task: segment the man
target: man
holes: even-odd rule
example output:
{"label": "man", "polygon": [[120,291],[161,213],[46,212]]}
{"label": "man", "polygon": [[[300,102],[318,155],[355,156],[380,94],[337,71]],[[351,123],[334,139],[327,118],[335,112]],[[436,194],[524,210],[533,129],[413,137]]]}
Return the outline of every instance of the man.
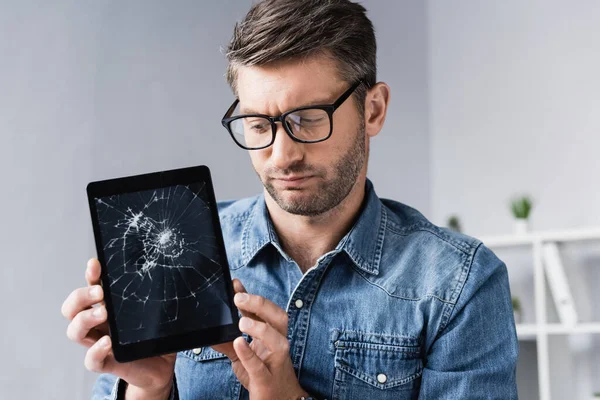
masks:
{"label": "man", "polygon": [[227,78],[237,98],[223,119],[223,124],[237,145],[249,151],[253,166],[265,187],[262,196],[218,205],[236,295],[235,303],[242,313],[240,329],[254,339],[249,345],[242,337],[231,343],[121,364],[112,357],[104,307],[90,307],[103,299],[98,287],[100,270],[97,260],[90,260],[86,274],[89,286],[75,290],[64,303],[62,313],[69,319],[68,338],[89,347],[84,364],[90,370],[102,373],[92,393],[94,399],[241,399],[324,399],[421,399],[516,398],[515,372],[517,343],[505,265],[479,241],[434,226],[417,211],[394,201],[379,199],[366,175],[370,138],[378,134],[384,123],[391,91],[387,85],[376,81],[376,46],[373,28],[362,6],[346,0],[265,0],[254,5],[241,23],[236,26],[227,54],[229,62]]}

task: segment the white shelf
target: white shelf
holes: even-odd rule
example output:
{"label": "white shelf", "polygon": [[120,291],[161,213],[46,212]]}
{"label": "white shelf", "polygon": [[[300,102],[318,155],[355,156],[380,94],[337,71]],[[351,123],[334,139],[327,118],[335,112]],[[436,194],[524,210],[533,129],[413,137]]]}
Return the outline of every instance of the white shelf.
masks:
{"label": "white shelf", "polygon": [[523,341],[536,340],[538,333],[541,333],[549,335],[559,335],[582,334],[595,334],[600,333],[600,323],[582,323],[571,326],[569,326],[562,324],[557,323],[553,324],[547,324],[543,325],[531,324],[516,324],[518,339]]}
{"label": "white shelf", "polygon": [[511,247],[531,245],[535,242],[564,242],[575,241],[600,240],[600,228],[589,228],[585,229],[570,230],[556,231],[540,231],[517,235],[513,234],[509,235],[490,236],[479,238],[487,247]]}
{"label": "white shelf", "polygon": [[536,340],[537,336],[537,325],[533,324],[517,324],[516,327],[517,335],[519,340],[525,341]]}
{"label": "white shelf", "polygon": [[600,334],[600,323],[579,323],[571,326],[560,323],[547,323],[547,312],[546,277],[543,260],[544,256],[544,247],[549,243],[558,243],[595,240],[600,241],[600,227],[557,231],[542,231],[532,232],[520,235],[504,235],[479,238],[485,245],[493,249],[529,246],[532,250],[533,283],[535,314],[535,324],[518,324],[516,328],[519,341],[536,341],[537,353],[539,400],[553,400],[551,390],[550,357],[550,338],[556,335],[589,334]]}

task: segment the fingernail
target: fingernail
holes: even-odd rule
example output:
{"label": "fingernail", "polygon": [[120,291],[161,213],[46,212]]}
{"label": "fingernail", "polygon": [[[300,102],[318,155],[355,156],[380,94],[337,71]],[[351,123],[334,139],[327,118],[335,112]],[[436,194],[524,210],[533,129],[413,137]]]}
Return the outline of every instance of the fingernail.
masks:
{"label": "fingernail", "polygon": [[100,317],[102,316],[104,311],[102,307],[96,307],[92,313],[94,317]]}
{"label": "fingernail", "polygon": [[237,293],[235,296],[235,301],[238,303],[244,303],[248,301],[249,297],[250,296],[246,293]]}
{"label": "fingernail", "polygon": [[101,338],[100,342],[100,346],[103,347],[108,347],[109,345],[109,339],[106,335],[105,337]]}
{"label": "fingernail", "polygon": [[90,296],[94,299],[99,299],[101,296],[101,292],[102,294],[101,288],[98,286],[94,286],[92,287],[91,287],[89,292]]}
{"label": "fingernail", "polygon": [[245,317],[241,317],[239,325],[241,330],[245,330],[251,328],[253,324],[253,321],[249,318]]}

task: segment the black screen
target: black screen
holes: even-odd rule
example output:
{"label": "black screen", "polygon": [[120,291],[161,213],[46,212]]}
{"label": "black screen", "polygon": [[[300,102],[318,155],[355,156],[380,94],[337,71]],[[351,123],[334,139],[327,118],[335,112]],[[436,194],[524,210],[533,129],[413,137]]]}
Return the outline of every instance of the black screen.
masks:
{"label": "black screen", "polygon": [[205,183],[195,183],[102,197],[94,199],[98,217],[103,250],[119,343],[123,345],[232,323],[231,315],[222,267],[223,262],[209,205]]}

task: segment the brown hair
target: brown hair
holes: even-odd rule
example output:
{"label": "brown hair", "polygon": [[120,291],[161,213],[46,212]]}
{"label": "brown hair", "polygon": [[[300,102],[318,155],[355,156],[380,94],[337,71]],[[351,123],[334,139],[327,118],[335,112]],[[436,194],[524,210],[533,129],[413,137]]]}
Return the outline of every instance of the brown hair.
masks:
{"label": "brown hair", "polygon": [[[376,40],[372,23],[366,15],[366,10],[362,5],[346,0],[263,0],[254,4],[241,22],[236,23],[231,41],[226,51],[228,62],[226,78],[234,93],[236,93],[237,67],[242,66],[264,65],[273,62],[319,55],[326,55],[335,62],[342,79],[350,84],[361,78],[368,88],[376,83]],[[364,112],[365,85],[360,85],[355,94],[360,113]]]}

